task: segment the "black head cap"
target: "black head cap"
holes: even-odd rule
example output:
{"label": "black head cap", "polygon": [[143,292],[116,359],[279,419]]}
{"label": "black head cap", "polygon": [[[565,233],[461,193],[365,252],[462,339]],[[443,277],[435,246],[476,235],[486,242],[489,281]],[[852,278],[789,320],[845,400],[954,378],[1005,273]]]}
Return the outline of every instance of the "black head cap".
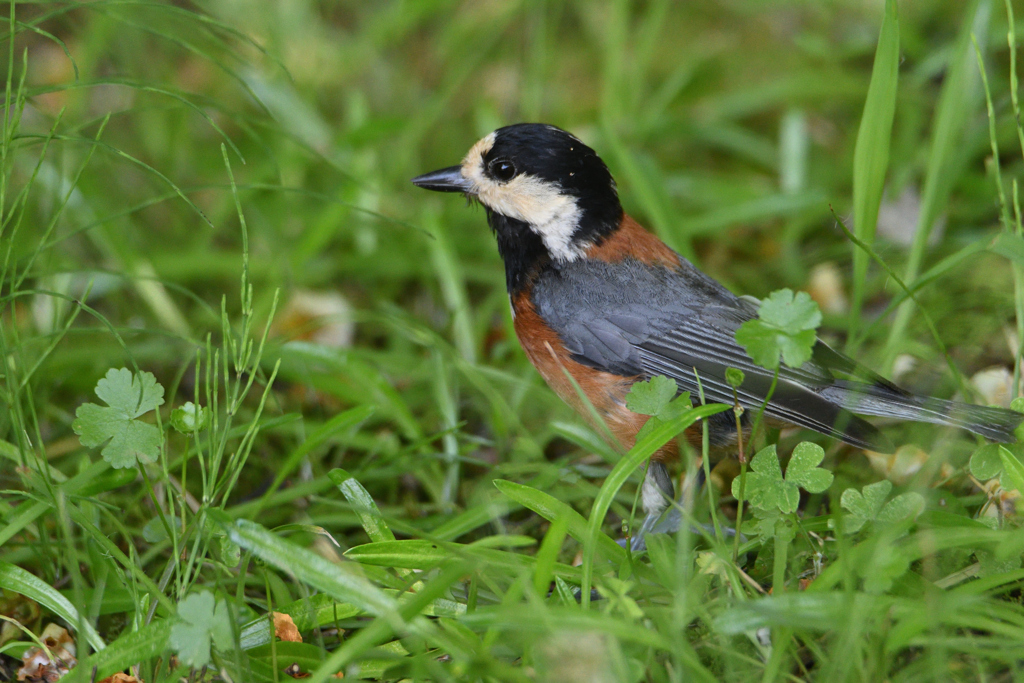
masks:
{"label": "black head cap", "polygon": [[478,200],[487,209],[488,221],[497,236],[499,251],[504,259],[509,290],[514,293],[527,284],[533,275],[548,264],[555,265],[581,257],[588,245],[595,244],[619,228],[623,214],[615,183],[607,167],[594,150],[566,131],[551,125],[524,123],[500,128],[476,143],[460,164],[419,176],[411,181],[422,188],[438,191],[456,191]]}
{"label": "black head cap", "polygon": [[623,211],[618,197],[616,184],[608,168],[594,150],[569,133],[553,125],[534,123],[520,123],[495,130],[493,145],[484,155],[484,173],[497,181],[511,179],[511,174],[527,174],[558,185],[564,193],[575,197],[582,214],[574,239],[579,242],[591,242],[597,240],[618,227]]}

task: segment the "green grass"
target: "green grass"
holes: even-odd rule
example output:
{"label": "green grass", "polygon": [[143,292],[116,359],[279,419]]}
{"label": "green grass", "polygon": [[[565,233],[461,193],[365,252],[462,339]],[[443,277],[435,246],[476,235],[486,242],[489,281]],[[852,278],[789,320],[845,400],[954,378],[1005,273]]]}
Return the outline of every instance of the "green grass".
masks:
{"label": "green grass", "polygon": [[[342,669],[350,679],[486,681],[1007,680],[1022,676],[1024,545],[1014,462],[964,433],[925,425],[885,425],[902,458],[886,464],[812,434],[773,433],[783,465],[801,439],[821,443],[833,482],[824,493],[802,494],[796,516],[743,504],[743,519],[761,525],[741,540],[698,531],[652,536],[647,554],[630,554],[613,541],[635,526],[639,464],[672,422],[623,458],[550,393],[520,351],[511,327],[501,265],[480,208],[413,188],[409,177],[457,162],[475,139],[508,122],[543,119],[574,131],[607,159],[628,211],[733,291],[763,297],[782,287],[815,292],[814,267],[832,263],[851,305],[824,308],[823,336],[915,391],[984,402],[970,378],[995,365],[1012,373],[1011,398],[1019,392],[1024,313],[1024,263],[1019,188],[1024,167],[1015,42],[1024,32],[1008,1],[902,3],[443,2],[341,3],[216,1],[191,6],[103,1],[9,5],[0,56],[7,105],[0,117],[0,595],[0,679],[13,678],[22,653],[52,620],[70,628],[83,663],[65,680],[86,681],[135,666],[141,680],[284,681],[293,662],[320,682]],[[111,368],[154,374],[165,402],[136,419],[160,431],[145,466],[117,470],[75,435],[76,412]],[[697,524],[735,526],[737,461],[725,460],[686,514]],[[291,613],[304,643],[273,640],[270,611]],[[894,222],[877,208],[910,190],[919,210]],[[187,401],[207,409],[207,424],[178,431]],[[206,643],[214,645],[207,669],[185,664]],[[329,304],[313,311],[298,307],[312,292]]]}

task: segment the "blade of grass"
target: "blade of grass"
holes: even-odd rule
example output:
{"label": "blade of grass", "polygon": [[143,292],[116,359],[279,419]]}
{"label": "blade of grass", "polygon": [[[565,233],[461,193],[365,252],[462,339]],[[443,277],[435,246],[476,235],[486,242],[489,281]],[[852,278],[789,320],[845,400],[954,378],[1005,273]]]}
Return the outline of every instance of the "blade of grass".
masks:
{"label": "blade of grass", "polygon": [[395,535],[388,526],[372,497],[360,483],[346,471],[341,469],[334,469],[329,472],[329,477],[341,492],[359,517],[362,525],[372,542],[395,541]]}
{"label": "blade of grass", "polygon": [[[986,36],[991,10],[991,2],[987,0],[976,0],[965,14],[965,19],[951,54],[937,107],[923,191],[913,239],[903,280],[912,285],[917,277],[923,262],[928,240],[937,219],[945,209],[953,185],[959,174],[963,161],[962,139],[968,120],[978,104],[979,89],[971,38],[972,34]],[[881,374],[888,375],[901,348],[914,308],[908,300],[897,312],[889,331],[885,346]]]}
{"label": "blade of grass", "polygon": [[53,612],[74,628],[81,628],[92,648],[97,651],[104,650],[106,644],[90,623],[81,618],[77,609],[62,595],[52,587],[20,567],[4,562],[0,562],[0,587],[22,595],[38,603]]}
{"label": "blade of grass", "polygon": [[96,671],[95,681],[110,676],[117,672],[141,662],[158,657],[164,653],[174,619],[159,619],[137,630],[124,634],[105,648],[92,654],[86,659],[80,662],[77,668],[85,672],[87,676]]}
{"label": "blade of grass", "polygon": [[337,565],[305,548],[284,540],[257,524],[248,520],[224,521],[215,516],[216,521],[223,525],[233,542],[270,564],[342,602],[353,605],[374,616],[386,615],[397,616],[397,604],[363,577],[347,571],[340,571]]}
{"label": "blade of grass", "polygon": [[[896,0],[886,0],[883,20],[879,35],[870,82],[855,145],[853,173],[853,201],[854,233],[866,244],[873,244],[889,160],[889,150],[897,97],[900,54],[898,10]],[[854,248],[853,289],[850,316],[850,333],[852,338],[859,320],[864,297],[865,282],[869,260],[865,251]]]}
{"label": "blade of grass", "polygon": [[262,505],[275,493],[283,482],[306,456],[340,432],[355,430],[372,415],[375,407],[368,405],[350,409],[335,416],[311,434],[296,448],[291,452],[282,464],[278,466],[274,481],[263,495],[255,516],[262,509]]}
{"label": "blade of grass", "polygon": [[589,609],[593,574],[594,557],[598,541],[601,535],[600,529],[606,513],[618,491],[635,470],[671,439],[699,420],[731,408],[717,403],[693,408],[681,415],[660,425],[633,447],[615,467],[604,482],[593,505],[588,523],[587,534],[584,540],[583,561],[583,574],[581,586],[581,603],[584,609]]}

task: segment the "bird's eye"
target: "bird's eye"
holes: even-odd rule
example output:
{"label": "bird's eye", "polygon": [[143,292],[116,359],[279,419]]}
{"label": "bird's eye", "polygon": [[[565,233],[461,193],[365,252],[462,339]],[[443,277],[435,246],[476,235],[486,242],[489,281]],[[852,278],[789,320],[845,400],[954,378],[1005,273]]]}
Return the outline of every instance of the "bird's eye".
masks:
{"label": "bird's eye", "polygon": [[506,182],[512,179],[517,174],[517,170],[514,164],[509,159],[495,159],[489,163],[488,167],[491,175],[499,181]]}

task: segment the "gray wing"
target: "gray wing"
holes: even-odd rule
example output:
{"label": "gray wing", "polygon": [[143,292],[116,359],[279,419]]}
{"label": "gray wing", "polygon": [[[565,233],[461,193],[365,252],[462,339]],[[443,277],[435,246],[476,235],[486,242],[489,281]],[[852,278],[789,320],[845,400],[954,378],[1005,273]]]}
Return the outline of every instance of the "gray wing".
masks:
{"label": "gray wing", "polygon": [[[698,396],[697,375],[708,402],[733,403],[732,389],[725,381],[725,370],[730,367],[744,371],[746,379],[737,392],[740,404],[749,409],[758,409],[769,390],[773,375],[755,364],[735,339],[735,331],[743,322],[756,317],[756,307],[734,295],[684,260],[678,271],[628,260],[614,264],[598,261],[576,261],[544,273],[534,285],[532,296],[538,314],[557,332],[576,361],[598,369],[626,376],[666,375],[674,379],[681,390]],[[861,385],[877,392],[907,394],[819,341],[811,361],[798,368],[783,367],[765,414],[769,417],[831,435],[858,447],[880,449],[886,445],[885,438],[869,423],[851,413],[840,399],[850,394],[837,388]],[[837,379],[837,372],[855,379]]]}

